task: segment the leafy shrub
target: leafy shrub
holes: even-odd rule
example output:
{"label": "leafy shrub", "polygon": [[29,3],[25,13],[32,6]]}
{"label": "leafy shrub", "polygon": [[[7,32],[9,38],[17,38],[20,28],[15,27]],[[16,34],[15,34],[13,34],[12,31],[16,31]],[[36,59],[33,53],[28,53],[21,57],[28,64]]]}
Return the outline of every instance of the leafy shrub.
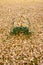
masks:
{"label": "leafy shrub", "polygon": [[31,33],[28,28],[29,27],[16,27],[12,29],[14,30],[10,33],[17,35],[15,34],[23,33],[27,35],[31,34]]}

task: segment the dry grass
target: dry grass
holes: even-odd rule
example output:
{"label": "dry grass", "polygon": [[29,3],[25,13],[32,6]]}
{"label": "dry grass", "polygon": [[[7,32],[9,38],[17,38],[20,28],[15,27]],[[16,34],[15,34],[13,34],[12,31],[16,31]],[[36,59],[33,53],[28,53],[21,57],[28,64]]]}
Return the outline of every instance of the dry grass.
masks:
{"label": "dry grass", "polygon": [[[37,59],[37,61],[38,65],[43,65],[43,3],[38,2],[40,3],[36,2],[38,3],[34,2],[32,2],[28,3],[30,2],[25,2],[25,5],[24,2],[20,3],[21,2],[16,2],[15,4],[13,3],[3,2],[0,0],[0,65],[30,65],[31,64],[31,60],[32,62],[35,56]],[[29,30],[35,33],[29,38],[28,39],[25,35],[21,34],[19,35],[21,36],[15,35],[17,36],[13,35],[10,35],[10,31],[15,27],[18,26],[22,26],[20,25],[25,26],[27,26],[28,27],[29,25]]]}

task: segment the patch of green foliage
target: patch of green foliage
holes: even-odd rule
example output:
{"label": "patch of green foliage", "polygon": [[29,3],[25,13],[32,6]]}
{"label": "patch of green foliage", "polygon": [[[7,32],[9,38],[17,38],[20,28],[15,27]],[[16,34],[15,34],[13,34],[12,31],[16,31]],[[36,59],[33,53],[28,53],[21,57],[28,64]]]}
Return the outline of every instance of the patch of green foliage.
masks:
{"label": "patch of green foliage", "polygon": [[24,33],[26,35],[30,35],[31,33],[28,28],[29,27],[24,27],[20,26],[22,27],[17,27],[13,28],[12,34],[17,35],[15,34]]}

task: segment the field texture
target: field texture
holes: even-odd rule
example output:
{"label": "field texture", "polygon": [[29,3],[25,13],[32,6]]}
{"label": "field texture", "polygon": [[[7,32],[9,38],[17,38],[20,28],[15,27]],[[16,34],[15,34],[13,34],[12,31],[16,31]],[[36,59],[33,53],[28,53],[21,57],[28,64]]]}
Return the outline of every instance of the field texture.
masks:
{"label": "field texture", "polygon": [[[22,0],[0,0],[0,65],[43,65],[43,0],[37,0],[39,1],[35,0],[29,0],[31,1],[27,0],[28,1]],[[33,32],[31,36],[29,37],[27,37],[27,36],[23,34],[17,35],[11,35],[10,33],[14,27],[18,26],[22,26],[20,25],[25,26],[30,28],[28,29],[32,32]]]}

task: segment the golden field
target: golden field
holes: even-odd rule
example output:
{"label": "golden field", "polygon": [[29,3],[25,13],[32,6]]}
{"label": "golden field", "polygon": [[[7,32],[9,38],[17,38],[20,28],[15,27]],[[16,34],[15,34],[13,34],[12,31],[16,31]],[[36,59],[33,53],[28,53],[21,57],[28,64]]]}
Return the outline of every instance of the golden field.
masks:
{"label": "golden field", "polygon": [[[0,0],[0,65],[31,65],[31,61],[33,61],[34,57],[37,58],[37,65],[43,65],[43,0],[37,0],[39,1],[35,0],[29,0],[31,1],[27,0],[26,1],[24,0]],[[22,23],[22,26],[28,26],[30,31],[34,32],[33,33],[31,37],[30,35],[30,38],[29,38],[22,34],[18,35],[10,35],[11,30],[15,27],[17,26],[21,26]],[[34,65],[34,63],[32,64]]]}

